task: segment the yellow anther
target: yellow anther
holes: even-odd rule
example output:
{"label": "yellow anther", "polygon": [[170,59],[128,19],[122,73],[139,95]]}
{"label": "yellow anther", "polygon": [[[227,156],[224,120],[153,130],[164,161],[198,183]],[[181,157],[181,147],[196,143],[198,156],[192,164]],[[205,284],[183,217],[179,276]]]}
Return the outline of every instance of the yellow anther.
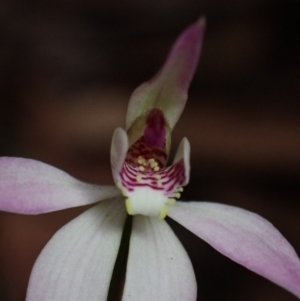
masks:
{"label": "yellow anther", "polygon": [[139,165],[140,164],[143,164],[145,160],[143,159],[145,158],[139,157],[137,161]]}
{"label": "yellow anther", "polygon": [[168,199],[167,203],[170,205],[174,205],[176,201],[176,199],[172,198],[170,199]]}
{"label": "yellow anther", "polygon": [[180,198],[181,196],[181,194],[180,193],[176,193],[175,196],[175,198]]}
{"label": "yellow anther", "polygon": [[145,171],[145,167],[143,166],[139,166],[139,170],[141,171]]}
{"label": "yellow anther", "polygon": [[155,177],[155,179],[160,180],[161,179],[161,175],[157,174],[153,177]]}
{"label": "yellow anther", "polygon": [[131,215],[132,215],[132,208],[130,199],[126,199],[125,202],[126,209],[128,214]]}
{"label": "yellow anther", "polygon": [[160,169],[157,165],[155,168],[154,166],[154,171],[159,171]]}
{"label": "yellow anther", "polygon": [[147,161],[151,164],[155,163],[155,160],[152,158]]}
{"label": "yellow anther", "polygon": [[121,191],[122,195],[126,197],[127,196],[127,192],[126,189],[122,188],[121,187]]}
{"label": "yellow anther", "polygon": [[150,166],[153,168],[157,167],[158,165],[158,164],[153,158],[153,161],[152,161]]}
{"label": "yellow anther", "polygon": [[136,179],[138,182],[142,180],[142,175],[138,174],[136,177]]}
{"label": "yellow anther", "polygon": [[157,183],[157,184],[160,188],[162,186],[162,182],[158,180]]}
{"label": "yellow anther", "polygon": [[183,192],[183,187],[180,187],[179,190],[181,192]]}
{"label": "yellow anther", "polygon": [[167,206],[163,206],[161,210],[158,218],[160,219],[158,220],[162,220],[165,219],[165,218],[168,214],[169,212],[169,208]]}

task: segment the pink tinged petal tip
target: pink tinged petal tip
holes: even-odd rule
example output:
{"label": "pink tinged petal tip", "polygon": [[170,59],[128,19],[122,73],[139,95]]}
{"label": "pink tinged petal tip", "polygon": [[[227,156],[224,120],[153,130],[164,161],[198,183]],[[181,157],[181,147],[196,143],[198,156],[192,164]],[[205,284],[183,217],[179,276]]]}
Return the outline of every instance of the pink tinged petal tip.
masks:
{"label": "pink tinged petal tip", "polygon": [[91,208],[73,220],[58,231],[48,243],[42,251],[34,265],[30,278],[27,293],[26,301],[84,301],[82,300],[92,301],[107,300],[108,292],[111,278],[121,239],[123,226],[126,218],[126,213],[120,199],[104,201]]}
{"label": "pink tinged petal tip", "polygon": [[160,71],[151,80],[140,85],[133,93],[130,100],[127,112],[126,124],[127,131],[138,117],[154,108],[158,108],[163,111],[171,129],[175,126],[184,108],[187,98],[187,91],[195,71],[197,65],[205,29],[205,19],[201,17],[198,21],[188,27],[178,38],[171,50],[165,63]]}
{"label": "pink tinged petal tip", "polygon": [[300,261],[294,249],[273,225],[258,215],[236,207],[214,203],[200,202],[194,202],[186,203],[178,202],[170,211],[169,216],[176,221],[204,240],[217,250],[234,261],[244,266],[254,272],[266,278],[289,291],[300,298]]}
{"label": "pink tinged petal tip", "polygon": [[119,191],[113,186],[101,186],[84,183],[72,177],[66,173],[56,168],[44,163],[30,159],[6,157],[0,158],[0,210],[11,212],[27,214],[39,214],[93,203],[119,195]]}
{"label": "pink tinged petal tip", "polygon": [[133,219],[133,227],[130,242],[129,256],[127,264],[127,270],[122,301],[164,301],[168,300],[177,301],[196,301],[197,289],[195,277],[191,263],[186,252],[173,232],[165,221],[160,221],[155,218],[136,216]]}

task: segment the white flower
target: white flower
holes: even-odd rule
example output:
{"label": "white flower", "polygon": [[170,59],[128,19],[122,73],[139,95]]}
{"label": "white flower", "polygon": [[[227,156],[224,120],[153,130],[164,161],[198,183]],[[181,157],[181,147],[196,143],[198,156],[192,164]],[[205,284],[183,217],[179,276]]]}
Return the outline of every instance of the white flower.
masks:
{"label": "white flower", "polygon": [[111,156],[113,177],[118,188],[107,186],[99,186],[80,182],[62,171],[41,162],[19,158],[0,158],[0,210],[28,214],[39,214],[93,203],[97,204],[60,229],[48,243],[39,256],[32,271],[27,293],[27,301],[103,301],[107,299],[110,282],[119,248],[124,224],[127,216],[125,206],[129,215],[134,215],[131,235],[124,290],[122,297],[122,301],[191,301],[196,299],[196,281],[191,263],[184,249],[164,219],[167,215],[204,240],[224,255],[281,286],[300,298],[300,261],[293,248],[277,230],[267,221],[258,215],[236,207],[208,202],[177,202],[184,185],[188,183],[190,170],[189,159],[190,147],[187,139],[183,138],[172,166],[165,167],[170,149],[171,132],[182,112],[187,98],[187,90],[197,64],[204,28],[204,20],[202,19],[186,29],[175,43],[163,68],[152,80],[143,84],[134,91],[129,104],[126,122],[126,131],[120,128],[116,129],[112,141]]}

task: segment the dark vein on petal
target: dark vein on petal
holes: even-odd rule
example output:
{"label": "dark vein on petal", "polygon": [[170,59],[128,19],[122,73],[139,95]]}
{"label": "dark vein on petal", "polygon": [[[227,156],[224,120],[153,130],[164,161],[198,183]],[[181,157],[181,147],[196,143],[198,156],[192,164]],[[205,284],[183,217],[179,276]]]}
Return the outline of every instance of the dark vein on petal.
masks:
{"label": "dark vein on petal", "polygon": [[126,269],[129,251],[129,247],[131,231],[132,227],[132,216],[127,216],[123,230],[122,237],[118,254],[112,275],[108,295],[107,301],[121,301],[125,282],[126,273]]}

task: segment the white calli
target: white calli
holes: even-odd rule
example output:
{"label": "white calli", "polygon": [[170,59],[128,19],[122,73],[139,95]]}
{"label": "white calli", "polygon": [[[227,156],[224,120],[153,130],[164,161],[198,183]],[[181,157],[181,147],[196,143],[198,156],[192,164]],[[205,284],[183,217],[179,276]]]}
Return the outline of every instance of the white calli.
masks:
{"label": "white calli", "polygon": [[125,301],[194,301],[197,297],[197,286],[192,266],[185,250],[172,230],[164,219],[167,215],[204,240],[224,255],[281,286],[300,298],[300,260],[291,245],[269,222],[254,213],[232,206],[206,202],[182,202],[178,200],[185,185],[189,182],[190,166],[190,146],[187,139],[183,138],[172,165],[166,166],[170,150],[171,132],[183,111],[187,98],[187,91],[198,61],[206,21],[202,18],[182,32],[174,45],[165,64],[155,77],[137,88],[130,99],[126,120],[126,130],[117,127],[112,138],[111,155],[112,173],[116,186],[101,186],[84,183],[53,167],[34,160],[4,157],[0,159],[0,210],[25,214],[38,214],[95,203],[95,205],[60,229],[51,239],[42,251],[35,263],[31,275],[27,292],[26,301],[103,301],[107,300],[112,275],[119,249],[125,222],[128,214],[133,216],[124,290],[121,299]]}

